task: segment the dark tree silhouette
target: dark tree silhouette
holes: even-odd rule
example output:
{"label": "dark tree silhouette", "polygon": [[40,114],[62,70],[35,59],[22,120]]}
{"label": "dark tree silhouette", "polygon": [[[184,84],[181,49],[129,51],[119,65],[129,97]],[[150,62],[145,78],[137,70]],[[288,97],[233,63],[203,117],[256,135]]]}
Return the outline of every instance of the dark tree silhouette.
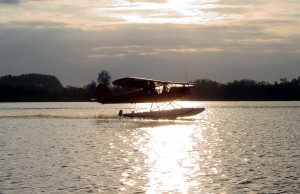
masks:
{"label": "dark tree silhouette", "polygon": [[49,75],[37,74],[34,73],[30,74],[24,74],[17,76],[8,75],[0,77],[0,85],[4,85],[5,84],[15,86],[33,87],[35,88],[46,89],[50,91],[59,91],[63,89],[63,87],[61,83],[55,76]]}
{"label": "dark tree silhouette", "polygon": [[84,86],[83,89],[85,90],[86,96],[88,99],[96,98],[95,97],[96,88],[96,84],[93,80],[92,82]]}
{"label": "dark tree silhouette", "polygon": [[190,99],[197,100],[246,100],[244,101],[253,100],[251,101],[260,100],[296,100],[300,100],[300,75],[297,79],[292,79],[291,83],[285,78],[281,78],[279,83],[275,82],[272,84],[264,81],[258,82],[254,80],[244,79],[239,81],[237,80],[230,82],[224,84],[213,81],[206,79],[200,79],[195,81],[196,85],[192,90]]}
{"label": "dark tree silhouette", "polygon": [[[191,93],[184,100],[300,100],[300,77],[293,79],[290,81],[285,78],[281,78],[278,82],[270,83],[263,81],[258,82],[258,81],[248,79],[238,80],[226,83],[220,83],[207,79],[199,79],[195,81],[196,86],[191,88]],[[93,81],[82,87],[77,87],[69,86],[63,87],[59,80],[55,76],[38,74],[25,74],[17,76],[8,75],[0,77],[0,102],[7,102],[52,101],[88,101],[95,97],[96,83]],[[111,77],[108,71],[102,71],[98,77],[98,82],[109,86]],[[118,93],[128,91],[128,88],[113,87],[112,89],[114,93]]]}
{"label": "dark tree silhouette", "polygon": [[219,96],[219,92],[220,84],[214,81],[207,79],[199,79],[195,81],[196,87],[191,89],[191,95],[202,99],[205,100],[217,100]]}
{"label": "dark tree silhouette", "polygon": [[104,70],[102,71],[98,74],[98,80],[97,78],[98,84],[103,84],[108,87],[110,85],[111,77],[109,72]]}

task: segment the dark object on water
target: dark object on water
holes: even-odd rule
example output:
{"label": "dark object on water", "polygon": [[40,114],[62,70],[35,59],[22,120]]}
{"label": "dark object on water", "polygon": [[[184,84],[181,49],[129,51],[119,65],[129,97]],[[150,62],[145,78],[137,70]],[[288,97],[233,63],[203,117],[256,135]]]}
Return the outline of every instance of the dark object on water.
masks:
{"label": "dark object on water", "polygon": [[[136,113],[133,111],[132,113],[124,114],[122,110],[119,111],[119,116],[130,117],[165,119],[181,117],[194,115],[199,113],[205,110],[204,108],[184,108],[178,104],[173,101],[189,95],[190,87],[196,85],[193,83],[185,82],[181,82],[165,81],[149,79],[133,77],[129,77],[116,80],[113,83],[114,85],[124,87],[131,87],[135,88],[134,90],[115,95],[111,93],[108,87],[103,84],[99,84],[96,89],[96,101],[103,104],[124,103],[146,103],[151,102],[152,104],[149,112],[144,112]],[[174,108],[170,110],[166,108],[171,105]],[[153,108],[153,104],[157,104],[155,108]],[[158,105],[158,103],[163,103],[162,105]],[[179,108],[175,108],[176,104]]]}
{"label": "dark object on water", "polygon": [[200,113],[204,111],[206,109],[204,108],[181,108],[179,109],[164,110],[158,111],[143,112],[139,112],[135,113],[135,112],[123,114],[123,112],[121,109],[119,112],[119,116],[134,118],[143,118],[162,119],[175,119],[178,117],[183,117],[195,115]]}

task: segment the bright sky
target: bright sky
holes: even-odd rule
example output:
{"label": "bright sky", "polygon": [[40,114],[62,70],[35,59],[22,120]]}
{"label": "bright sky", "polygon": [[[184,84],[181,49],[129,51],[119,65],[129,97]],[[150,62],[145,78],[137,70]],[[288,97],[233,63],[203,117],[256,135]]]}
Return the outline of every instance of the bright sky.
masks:
{"label": "bright sky", "polygon": [[82,86],[97,78],[97,74],[102,70],[108,70],[112,75],[114,79],[130,76],[134,76],[168,80],[185,81],[186,77],[190,80],[206,78],[222,82],[245,78],[272,82],[282,77],[293,78],[300,76],[300,4],[299,0],[189,0],[60,0],[0,0],[0,76],[10,74],[16,75],[24,73],[41,73],[55,75],[61,80],[64,85],[75,85]]}

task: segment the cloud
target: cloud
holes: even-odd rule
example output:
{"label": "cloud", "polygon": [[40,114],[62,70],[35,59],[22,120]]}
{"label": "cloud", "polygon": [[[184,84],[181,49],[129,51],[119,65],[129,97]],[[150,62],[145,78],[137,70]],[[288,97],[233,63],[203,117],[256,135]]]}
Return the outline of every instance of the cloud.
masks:
{"label": "cloud", "polygon": [[21,0],[0,0],[0,5],[1,3],[10,4],[17,4],[21,2]]}
{"label": "cloud", "polygon": [[[57,23],[51,28],[26,28],[20,29],[0,27],[0,40],[1,75],[12,74],[30,73],[35,72],[56,75],[66,85],[84,85],[97,78],[97,73],[104,69],[110,71],[114,79],[129,76],[137,76],[169,80],[185,80],[184,71],[184,65],[188,65],[187,70],[190,81],[200,78],[207,78],[222,82],[245,78],[272,81],[284,76],[291,78],[297,77],[300,71],[299,60],[300,41],[299,37],[284,39],[287,44],[278,44],[282,40],[273,39],[263,40],[264,38],[256,39],[258,35],[263,38],[267,34],[251,34],[258,29],[248,27],[242,31],[242,27],[210,28],[187,29],[183,27],[177,27],[165,25],[137,26],[125,26],[116,28],[112,30],[94,31],[85,31],[73,29],[56,28],[62,24]],[[40,26],[51,25],[46,23],[39,23]],[[247,43],[256,42],[260,43],[251,45]],[[247,36],[246,42],[241,41]]]}
{"label": "cloud", "polygon": [[[56,13],[56,15],[69,14],[70,20],[75,19],[85,21],[85,23],[89,23],[101,25],[106,25],[136,23],[140,24],[155,23],[193,24],[202,23],[206,23],[213,20],[218,21],[219,16],[211,12],[202,11],[201,9],[209,6],[209,2],[214,2],[213,0],[207,1],[201,1],[201,3],[193,3],[193,1],[170,1],[162,0],[150,1],[146,0],[142,1],[131,0],[119,1],[115,0],[109,1],[98,1],[94,0],[76,1],[64,0],[66,1],[50,0],[39,1],[31,0],[22,1],[22,7],[23,13],[27,13],[42,14],[43,12],[48,13]],[[40,17],[32,17],[27,19],[35,19]],[[56,21],[60,19],[59,17],[55,17]],[[50,17],[47,19],[54,19],[54,17]],[[23,15],[20,14],[19,17]],[[12,17],[7,17],[8,19]]]}
{"label": "cloud", "polygon": [[131,45],[129,46],[118,46],[114,47],[112,46],[100,47],[96,47],[92,49],[91,53],[86,56],[89,58],[107,58],[135,56],[153,56],[157,55],[174,54],[185,54],[183,55],[202,53],[207,52],[222,52],[223,50],[219,48],[201,48],[189,47],[188,45],[184,46],[180,45],[172,46],[158,46],[160,45],[148,46]]}
{"label": "cloud", "polygon": [[[277,3],[256,0],[246,1],[229,0],[221,1],[215,0],[193,1],[174,1],[158,0],[154,1],[146,0],[129,0],[121,1],[113,0],[109,1],[101,0],[88,0],[78,1],[66,0],[62,1],[58,0],[46,0],[42,1],[30,0],[26,0],[19,6],[19,10],[12,9],[2,14],[4,9],[0,7],[0,13],[1,19],[7,23],[12,22],[44,22],[65,23],[64,28],[75,28],[83,30],[100,30],[108,28],[113,28],[117,25],[125,25],[138,24],[142,25],[155,24],[191,25],[214,26],[229,26],[250,24],[255,25],[260,21],[266,30],[270,29],[286,34],[288,30],[282,30],[271,25],[270,21],[290,21],[299,22],[299,14],[300,4],[293,1],[275,2]],[[291,28],[288,23],[282,23],[280,29]],[[14,0],[12,1],[4,0],[6,2],[21,2]]]}
{"label": "cloud", "polygon": [[128,0],[128,2],[136,2],[143,3],[147,2],[154,3],[165,3],[168,1],[166,0]]}
{"label": "cloud", "polygon": [[58,22],[48,22],[41,20],[43,21],[27,21],[23,22],[19,21],[11,21],[10,23],[6,23],[6,26],[9,26],[9,28],[24,28],[41,29],[60,29],[64,27],[65,25],[64,23]]}
{"label": "cloud", "polygon": [[268,38],[270,37],[262,38],[255,38],[255,37],[253,38],[235,39],[227,39],[225,42],[229,44],[233,44],[237,46],[250,46],[267,45],[272,45],[272,46],[280,44],[284,41],[283,40],[282,38]]}
{"label": "cloud", "polygon": [[4,5],[0,6],[0,59],[1,74],[35,72],[50,73],[58,76],[66,84],[86,84],[97,76],[96,74],[103,69],[109,70],[115,78],[126,76],[141,76],[157,78],[176,79],[181,76],[185,64],[189,64],[191,79],[204,77],[222,81],[243,78],[247,77],[266,80],[275,79],[281,76],[293,77],[299,70],[300,31],[298,30],[300,22],[300,2],[291,0],[283,1],[276,0],[272,1],[208,0],[199,1],[133,0],[120,1],[116,0],[84,0],[80,1],[68,0],[22,0],[13,2],[19,6]]}

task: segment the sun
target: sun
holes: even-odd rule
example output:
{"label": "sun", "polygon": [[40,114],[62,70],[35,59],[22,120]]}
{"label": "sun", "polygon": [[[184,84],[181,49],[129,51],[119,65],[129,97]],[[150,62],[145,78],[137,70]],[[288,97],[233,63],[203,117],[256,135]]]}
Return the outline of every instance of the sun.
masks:
{"label": "sun", "polygon": [[146,23],[161,24],[165,23],[174,24],[205,24],[215,20],[217,18],[217,14],[209,11],[213,3],[218,1],[216,0],[169,0],[167,1],[121,1],[124,3],[117,3],[117,1],[112,1],[109,6],[105,7],[101,6],[94,9],[96,15],[103,17],[113,18],[120,23],[127,24],[133,23],[148,24]]}

